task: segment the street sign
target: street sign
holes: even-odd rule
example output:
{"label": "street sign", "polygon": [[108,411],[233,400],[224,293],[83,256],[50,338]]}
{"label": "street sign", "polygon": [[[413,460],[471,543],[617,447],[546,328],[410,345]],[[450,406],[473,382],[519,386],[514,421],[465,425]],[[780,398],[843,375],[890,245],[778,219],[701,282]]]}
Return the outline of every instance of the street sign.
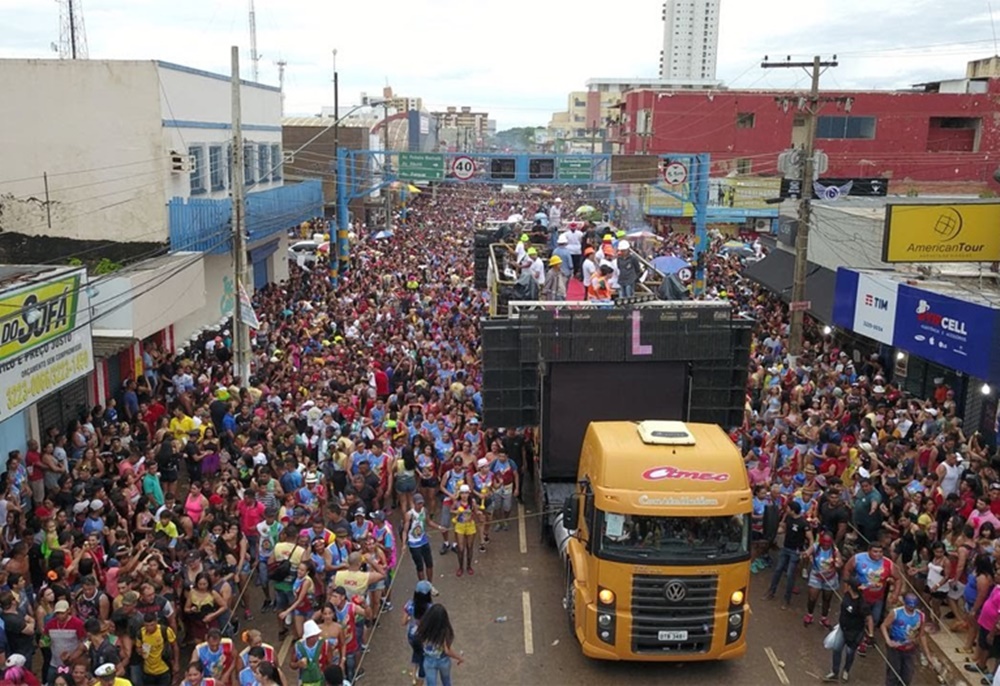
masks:
{"label": "street sign", "polygon": [[561,157],[557,161],[557,176],[559,180],[591,180],[593,176],[593,161],[590,157],[581,159]]}
{"label": "street sign", "polygon": [[807,311],[813,307],[811,301],[792,301],[789,305],[789,309],[791,312],[800,311]]}
{"label": "street sign", "polygon": [[452,164],[452,172],[455,178],[462,181],[470,179],[474,176],[476,167],[473,159],[466,156],[460,156],[453,159]]}
{"label": "street sign", "polygon": [[401,152],[399,156],[399,168],[398,177],[410,181],[439,181],[443,179],[445,166],[443,155],[435,153],[423,153]]}
{"label": "street sign", "polygon": [[[886,197],[890,181],[885,178],[819,178],[813,185],[812,199],[833,200],[843,196],[860,197]],[[793,178],[784,178],[781,182],[780,198],[802,198],[801,180]]]}
{"label": "street sign", "polygon": [[688,172],[686,165],[682,162],[678,161],[673,161],[664,166],[663,171],[663,178],[666,183],[670,185],[678,185],[683,183],[687,180]]}

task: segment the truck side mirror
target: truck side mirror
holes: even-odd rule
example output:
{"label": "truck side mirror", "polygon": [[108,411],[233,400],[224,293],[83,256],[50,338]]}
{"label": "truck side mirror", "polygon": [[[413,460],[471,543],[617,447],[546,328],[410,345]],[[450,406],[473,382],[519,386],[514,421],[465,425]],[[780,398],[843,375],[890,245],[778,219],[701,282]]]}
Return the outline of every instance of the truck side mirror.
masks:
{"label": "truck side mirror", "polygon": [[563,506],[563,525],[567,530],[572,531],[577,529],[580,513],[580,494],[574,492],[565,502]]}

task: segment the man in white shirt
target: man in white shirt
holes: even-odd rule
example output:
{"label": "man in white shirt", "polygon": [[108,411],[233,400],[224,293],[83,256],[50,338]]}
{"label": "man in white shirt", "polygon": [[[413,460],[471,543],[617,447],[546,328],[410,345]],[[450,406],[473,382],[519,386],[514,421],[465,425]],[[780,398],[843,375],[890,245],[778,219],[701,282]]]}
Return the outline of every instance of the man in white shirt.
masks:
{"label": "man in white shirt", "polygon": [[544,264],[539,256],[536,248],[532,247],[527,250],[527,259],[529,263],[528,269],[531,276],[537,285],[539,289],[544,285],[545,277],[545,268]]}

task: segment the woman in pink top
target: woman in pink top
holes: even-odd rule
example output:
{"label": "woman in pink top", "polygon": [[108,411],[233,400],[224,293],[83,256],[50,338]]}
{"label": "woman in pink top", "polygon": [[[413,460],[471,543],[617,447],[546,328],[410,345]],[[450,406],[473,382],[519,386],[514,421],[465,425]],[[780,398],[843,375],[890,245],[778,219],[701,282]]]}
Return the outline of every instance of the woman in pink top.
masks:
{"label": "woman in pink top", "polygon": [[969,671],[983,673],[987,672],[986,662],[991,652],[992,644],[997,641],[998,625],[1000,618],[1000,570],[994,574],[994,585],[987,599],[983,604],[978,617],[978,635],[975,654],[975,666],[966,663],[965,668]]}

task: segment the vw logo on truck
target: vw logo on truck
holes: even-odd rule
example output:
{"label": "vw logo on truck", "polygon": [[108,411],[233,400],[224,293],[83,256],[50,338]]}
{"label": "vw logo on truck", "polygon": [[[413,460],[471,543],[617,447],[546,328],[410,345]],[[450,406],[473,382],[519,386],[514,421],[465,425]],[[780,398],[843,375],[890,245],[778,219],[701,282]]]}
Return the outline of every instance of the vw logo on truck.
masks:
{"label": "vw logo on truck", "polygon": [[687,588],[684,583],[675,579],[668,582],[664,587],[664,596],[667,601],[673,603],[680,603],[686,598],[687,592]]}

